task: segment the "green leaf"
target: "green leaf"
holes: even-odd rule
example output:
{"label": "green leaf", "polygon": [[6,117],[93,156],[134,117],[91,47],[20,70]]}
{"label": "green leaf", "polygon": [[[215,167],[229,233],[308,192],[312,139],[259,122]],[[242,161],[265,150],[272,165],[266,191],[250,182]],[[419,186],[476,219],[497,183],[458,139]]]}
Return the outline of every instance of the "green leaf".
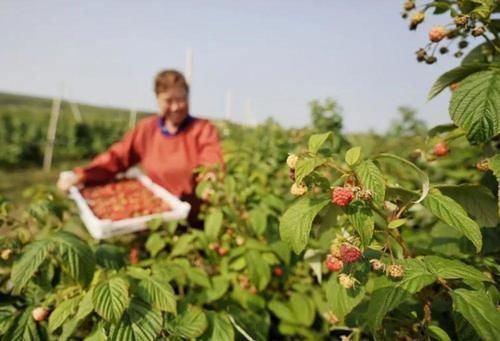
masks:
{"label": "green leaf", "polygon": [[464,317],[473,327],[478,334],[485,340],[489,340],[493,341],[498,340],[498,336],[500,335],[500,314],[489,298],[485,293],[478,291],[471,291],[464,289],[458,289],[453,291],[451,295],[453,300],[453,309]]}
{"label": "green leaf", "polygon": [[[472,65],[482,63],[488,63],[498,61],[500,60],[500,56],[498,54],[494,54],[494,49],[488,41],[483,43],[476,46],[471,50],[469,52],[462,60],[461,65]],[[493,40],[494,43],[498,45],[498,40]]]}
{"label": "green leaf", "polygon": [[380,288],[374,291],[370,299],[368,309],[366,316],[373,330],[380,326],[386,314],[395,308],[414,294],[418,292],[425,287],[433,283],[438,278],[428,271],[422,260],[414,259],[409,259],[401,263],[404,268],[404,277],[393,285]]}
{"label": "green leaf", "polygon": [[152,233],[149,237],[146,243],[146,249],[148,250],[152,257],[155,257],[159,252],[165,248],[166,244],[166,243],[161,236],[157,233]]}
{"label": "green leaf", "polygon": [[344,322],[346,317],[362,300],[364,296],[365,292],[363,286],[355,289],[346,289],[339,284],[337,276],[331,276],[329,280],[324,284],[324,290],[326,294],[328,307],[337,317],[341,326]]}
{"label": "green leaf", "polygon": [[373,235],[374,227],[374,220],[373,215],[371,209],[367,203],[363,201],[358,200],[351,202],[347,209],[347,213],[349,220],[353,226],[360,237],[362,246],[367,247],[370,243]]}
{"label": "green leaf", "polygon": [[206,331],[200,338],[200,340],[221,341],[231,341],[235,339],[235,335],[233,327],[228,317],[225,313],[216,313],[211,311],[206,313],[209,323],[209,327]]}
{"label": "green leaf", "polygon": [[359,160],[361,155],[361,147],[353,147],[347,151],[345,155],[345,159],[346,163],[350,166],[354,166]]}
{"label": "green leaf", "polygon": [[304,294],[297,293],[293,293],[290,298],[289,302],[284,303],[277,300],[273,300],[268,304],[268,308],[281,320],[292,324],[296,324],[308,327],[313,323],[315,315],[315,310],[313,300]]}
{"label": "green leaf", "polygon": [[259,207],[251,210],[250,209],[249,216],[249,221],[250,225],[255,233],[258,235],[262,235],[265,231],[267,226],[267,215],[265,211],[261,208]]}
{"label": "green leaf", "polygon": [[218,238],[220,231],[222,227],[223,219],[223,214],[221,210],[219,209],[214,209],[214,210],[210,212],[205,221],[205,232],[209,241],[214,241]]}
{"label": "green leaf", "polygon": [[245,254],[245,258],[247,266],[249,277],[252,283],[256,286],[259,291],[263,290],[269,282],[271,278],[271,273],[269,265],[265,262],[260,252],[256,250],[250,250]]}
{"label": "green leaf", "polygon": [[455,200],[473,217],[480,226],[489,227],[495,227],[498,223],[497,206],[496,199],[489,189],[483,186],[465,184],[463,185],[454,185],[438,186],[437,188],[445,195]]}
{"label": "green leaf", "polygon": [[0,305],[0,335],[1,335],[5,334],[7,330],[8,330],[16,316],[15,317],[16,309],[11,305],[6,306],[2,305],[1,307]]}
{"label": "green leaf", "polygon": [[93,288],[84,294],[84,295],[78,306],[78,309],[75,316],[68,322],[63,325],[63,331],[60,337],[60,340],[63,341],[67,340],[72,335],[79,325],[87,316],[91,314],[94,309],[94,307],[92,302]]}
{"label": "green leaf", "polygon": [[121,247],[109,244],[101,244],[96,247],[95,253],[96,263],[99,265],[108,269],[113,269],[117,270],[125,266],[125,260],[124,262],[125,253],[124,249]]}
{"label": "green leaf", "polygon": [[193,248],[194,247],[193,242],[196,237],[195,235],[190,234],[186,234],[179,237],[179,238],[175,243],[171,252],[170,255],[171,258],[178,256],[184,255],[190,252]]}
{"label": "green leaf", "polygon": [[306,326],[311,326],[314,320],[315,314],[315,309],[314,304],[311,298],[304,294],[298,293],[293,293],[290,298],[290,305],[296,319],[301,322],[299,323]]}
{"label": "green leaf", "polygon": [[192,267],[187,271],[187,275],[189,279],[193,284],[201,286],[205,288],[210,288],[211,286],[210,281],[206,272],[205,272],[201,269]]}
{"label": "green leaf", "polygon": [[384,153],[377,156],[377,159],[390,159],[398,161],[401,164],[407,167],[417,174],[422,185],[422,192],[420,198],[413,203],[420,203],[425,198],[429,191],[430,182],[428,177],[426,173],[425,173],[413,163],[396,155],[390,154],[388,153]]}
{"label": "green leaf", "polygon": [[181,314],[176,317],[169,320],[167,324],[167,330],[172,337],[178,337],[190,339],[192,338],[196,338],[202,335],[207,328],[208,323],[207,318],[203,312],[199,307],[193,306],[188,306],[188,308]]}
{"label": "green leaf", "polygon": [[94,254],[88,244],[80,239],[75,235],[71,233],[63,231],[58,231],[49,238],[53,242],[56,251],[61,261],[62,268],[68,272],[71,276],[85,287],[90,284],[94,274],[95,268],[95,259]]}
{"label": "green leaf", "polygon": [[135,292],[147,303],[148,303],[162,311],[170,312],[176,314],[176,301],[174,292],[171,286],[161,278],[158,276],[149,276],[140,280]]}
{"label": "green leaf", "polygon": [[227,308],[230,319],[237,332],[243,336],[246,340],[265,341],[269,340],[269,330],[271,322],[269,313],[265,310],[249,309],[243,309],[236,305],[231,305]]}
{"label": "green leaf", "polygon": [[119,276],[115,276],[105,281],[99,283],[95,288],[92,297],[92,299],[95,311],[104,319],[113,323],[117,323],[119,321],[129,302],[129,297],[128,290],[129,284],[127,280]]}
{"label": "green leaf", "polygon": [[370,160],[365,160],[358,165],[355,170],[357,177],[360,182],[362,186],[363,190],[372,192],[374,203],[378,205],[382,205],[385,195],[385,181],[383,175],[378,167]]}
{"label": "green leaf", "polygon": [[333,133],[330,132],[322,134],[317,134],[310,136],[308,146],[309,152],[314,153],[316,153],[332,134]]}
{"label": "green leaf", "polygon": [[52,244],[47,240],[38,240],[27,245],[23,250],[21,258],[14,263],[11,274],[11,278],[14,287],[12,293],[15,295],[19,295],[28,282],[30,280],[41,265],[46,259],[49,253],[52,248]]}
{"label": "green leaf", "polygon": [[230,282],[225,276],[219,275],[220,276],[215,276],[211,278],[211,287],[206,289],[203,292],[204,296],[204,302],[209,303],[217,300],[224,296],[228,290]]}
{"label": "green leaf", "polygon": [[423,205],[433,213],[437,217],[445,223],[461,232],[473,243],[478,253],[482,247],[482,236],[480,230],[480,228],[476,222],[469,218],[466,212],[459,204],[449,197],[442,195],[438,190],[432,190],[423,202]]}
{"label": "green leaf", "polygon": [[68,318],[76,312],[77,308],[83,297],[81,296],[77,296],[66,300],[60,303],[51,313],[49,317],[49,331],[52,333],[63,324],[66,320]]}
{"label": "green leaf", "polygon": [[463,65],[455,68],[445,73],[439,77],[432,87],[430,91],[428,97],[429,101],[440,93],[446,88],[452,84],[459,82],[466,77],[478,71],[486,69],[489,66],[486,64],[475,64],[471,65]]}
{"label": "green leaf", "polygon": [[269,245],[271,250],[276,253],[281,260],[287,265],[290,263],[291,254],[291,250],[288,244],[280,240],[277,241]]}
{"label": "green leaf", "polygon": [[303,251],[307,244],[309,239],[309,235],[313,221],[316,216],[329,202],[329,200],[325,200],[311,199],[307,197],[303,197],[294,202],[283,215],[281,218],[279,227],[281,239],[288,243],[292,248],[293,251],[298,254]]}
{"label": "green leaf", "polygon": [[395,219],[397,220],[393,220],[388,224],[388,228],[391,229],[395,229],[407,223],[407,219]]}
{"label": "green leaf", "polygon": [[295,172],[295,182],[298,184],[302,183],[303,179],[314,171],[318,167],[322,165],[326,162],[326,159],[319,157],[307,157],[299,159],[296,165]]}
{"label": "green leaf", "polygon": [[37,329],[37,326],[34,319],[32,317],[32,310],[35,308],[29,305],[20,316],[16,320],[10,327],[7,333],[4,335],[2,340],[7,340],[38,341],[44,339]]}
{"label": "green leaf", "polygon": [[430,325],[428,328],[428,332],[431,337],[439,341],[452,341],[446,331],[439,327],[435,325]]}
{"label": "green leaf", "polygon": [[133,298],[119,323],[111,332],[111,340],[136,341],[152,341],[156,340],[161,331],[163,319],[160,311],[152,307],[138,298]]}
{"label": "green leaf", "polygon": [[497,154],[495,155],[489,159],[488,167],[493,173],[496,177],[498,180],[500,177],[500,154]]}
{"label": "green leaf", "polygon": [[488,141],[494,136],[500,133],[500,71],[493,69],[490,70],[477,72],[465,78],[452,96],[449,109],[450,115],[453,121],[460,127],[465,130],[468,139],[473,143],[483,143]]}
{"label": "green leaf", "polygon": [[477,281],[481,281],[492,282],[492,280],[480,271],[473,267],[465,264],[460,261],[456,260],[451,260],[444,258],[436,256],[427,256],[423,259],[430,272],[444,279],[457,279]]}

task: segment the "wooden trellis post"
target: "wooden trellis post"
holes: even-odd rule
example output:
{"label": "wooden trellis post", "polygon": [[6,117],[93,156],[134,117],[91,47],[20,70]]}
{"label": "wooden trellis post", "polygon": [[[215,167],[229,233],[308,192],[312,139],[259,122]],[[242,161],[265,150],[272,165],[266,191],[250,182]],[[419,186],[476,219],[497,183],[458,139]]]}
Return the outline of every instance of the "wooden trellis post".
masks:
{"label": "wooden trellis post", "polygon": [[52,160],[53,156],[53,152],[55,141],[57,126],[61,105],[61,97],[56,97],[53,101],[50,119],[49,125],[47,133],[47,139],[45,149],[43,165],[43,169],[45,172],[49,172],[51,168]]}

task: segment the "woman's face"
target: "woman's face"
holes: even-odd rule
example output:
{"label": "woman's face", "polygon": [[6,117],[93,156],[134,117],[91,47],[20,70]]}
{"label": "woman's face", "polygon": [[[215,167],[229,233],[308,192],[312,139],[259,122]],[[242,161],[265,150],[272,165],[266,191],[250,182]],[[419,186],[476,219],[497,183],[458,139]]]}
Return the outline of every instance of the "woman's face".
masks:
{"label": "woman's face", "polygon": [[159,113],[165,120],[170,122],[173,126],[179,126],[184,120],[187,116],[189,111],[188,99],[188,95],[185,88],[180,86],[179,87],[175,87],[163,92],[160,92],[157,96],[157,100],[159,108]]}

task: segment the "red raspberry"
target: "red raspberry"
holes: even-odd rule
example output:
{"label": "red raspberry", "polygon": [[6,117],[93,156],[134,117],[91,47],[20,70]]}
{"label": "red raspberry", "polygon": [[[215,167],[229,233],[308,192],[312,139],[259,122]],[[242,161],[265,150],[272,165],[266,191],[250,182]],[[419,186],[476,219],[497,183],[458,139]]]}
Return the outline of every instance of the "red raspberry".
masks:
{"label": "red raspberry", "polygon": [[436,26],[432,28],[429,33],[429,38],[431,42],[438,42],[445,38],[447,36],[448,32],[448,31],[445,27],[441,26]]}
{"label": "red raspberry", "polygon": [[330,254],[328,254],[325,261],[325,264],[329,271],[336,272],[341,271],[343,267],[343,262],[339,259]]}
{"label": "red raspberry", "polygon": [[447,155],[449,151],[448,145],[446,143],[442,142],[443,143],[437,143],[434,147],[434,149],[433,154],[437,157],[442,157]]}
{"label": "red raspberry", "polygon": [[282,277],[284,273],[283,268],[279,266],[277,266],[273,268],[273,272],[276,277]]}
{"label": "red raspberry", "polygon": [[331,201],[335,204],[339,206],[344,207],[348,205],[352,200],[354,196],[354,194],[352,188],[346,187],[335,187],[332,192],[332,196]]}
{"label": "red raspberry", "polygon": [[342,261],[346,263],[353,263],[359,260],[360,259],[362,254],[359,248],[353,245],[347,244],[342,244],[340,248],[340,252]]}
{"label": "red raspberry", "polygon": [[130,251],[129,256],[129,260],[131,264],[137,264],[139,261],[139,254],[140,250],[139,247],[133,247]]}

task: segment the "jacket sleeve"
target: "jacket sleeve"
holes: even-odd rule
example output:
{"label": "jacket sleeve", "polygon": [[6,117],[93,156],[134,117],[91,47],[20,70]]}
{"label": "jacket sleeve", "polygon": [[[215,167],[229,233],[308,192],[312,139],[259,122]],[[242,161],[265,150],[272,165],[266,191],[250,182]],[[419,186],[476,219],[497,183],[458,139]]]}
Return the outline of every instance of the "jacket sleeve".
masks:
{"label": "jacket sleeve", "polygon": [[122,140],[113,144],[108,150],[94,158],[88,166],[74,169],[74,171],[84,184],[89,184],[103,182],[113,179],[117,173],[125,171],[130,167],[140,162],[140,157],[139,153],[140,145],[138,137],[139,130],[138,126],[125,135]]}
{"label": "jacket sleeve", "polygon": [[199,136],[199,144],[198,165],[203,166],[219,165],[219,166],[223,167],[223,158],[222,151],[219,140],[217,131],[214,125],[208,122],[203,128]]}

